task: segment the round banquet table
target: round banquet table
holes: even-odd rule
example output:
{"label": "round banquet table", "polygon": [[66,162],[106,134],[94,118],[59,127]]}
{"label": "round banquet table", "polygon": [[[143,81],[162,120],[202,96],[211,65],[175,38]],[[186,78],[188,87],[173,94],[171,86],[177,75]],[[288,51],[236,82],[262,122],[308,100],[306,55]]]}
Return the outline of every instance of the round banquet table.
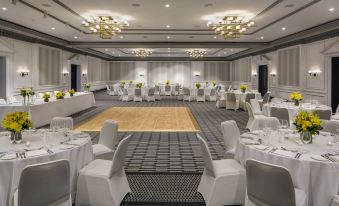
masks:
{"label": "round banquet table", "polygon": [[[247,159],[252,159],[276,165],[282,166],[288,169],[293,180],[295,187],[304,190],[307,196],[306,205],[311,206],[329,206],[333,197],[338,194],[339,180],[339,156],[333,156],[338,161],[334,162],[328,161],[327,159],[319,157],[319,155],[327,153],[335,153],[339,155],[339,143],[329,146],[327,144],[328,142],[333,140],[334,137],[324,133],[315,137],[312,144],[304,145],[300,144],[299,135],[289,130],[270,131],[265,139],[261,138],[267,143],[263,145],[256,145],[250,144],[252,138],[266,137],[259,133],[265,133],[262,131],[256,131],[257,134],[249,133],[242,134],[238,142],[236,149],[235,159],[239,161],[244,166]],[[295,158],[298,151],[303,154],[299,158]],[[272,153],[273,148],[278,149]],[[283,146],[285,150],[281,149]]]}
{"label": "round banquet table", "polygon": [[[47,129],[41,130],[23,132],[23,144],[11,144],[8,131],[0,133],[0,205],[12,205],[13,196],[18,186],[22,170],[29,165],[41,163],[63,159],[67,159],[70,163],[71,177],[71,185],[72,197],[74,201],[76,189],[76,182],[79,170],[93,160],[92,143],[88,134],[72,131],[61,130],[57,131],[52,131]],[[27,158],[22,158],[16,156],[15,152],[23,152],[24,150]],[[32,145],[26,146],[25,142],[29,141]]]}
{"label": "round banquet table", "polygon": [[235,91],[231,91],[231,93],[234,93],[236,97],[237,100],[241,101],[245,101],[246,97],[247,94],[250,93],[254,93],[255,95],[255,99],[259,100],[262,99],[261,94],[257,92],[247,92],[247,91],[244,93],[243,93],[239,90],[233,90]]}
{"label": "round banquet table", "polygon": [[326,105],[319,105],[307,103],[303,103],[299,105],[301,106],[295,106],[293,102],[272,102],[270,103],[264,104],[262,110],[264,115],[269,116],[271,116],[271,108],[275,107],[276,108],[285,108],[288,110],[289,116],[290,121],[293,122],[295,118],[295,117],[300,109],[304,111],[312,112],[316,110],[332,110],[331,107],[330,107]]}

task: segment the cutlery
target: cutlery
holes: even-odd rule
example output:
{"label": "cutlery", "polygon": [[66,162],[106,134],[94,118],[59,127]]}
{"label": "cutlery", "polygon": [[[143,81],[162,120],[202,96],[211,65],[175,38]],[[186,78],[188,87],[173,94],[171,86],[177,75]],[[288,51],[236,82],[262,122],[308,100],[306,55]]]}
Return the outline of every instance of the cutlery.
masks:
{"label": "cutlery", "polygon": [[288,149],[284,147],[281,147],[281,151],[282,150],[293,152],[298,152],[298,150],[296,149]]}
{"label": "cutlery", "polygon": [[295,157],[297,159],[299,159],[301,156],[303,154],[298,152]]}
{"label": "cutlery", "polygon": [[273,148],[267,153],[273,153],[279,148]]}
{"label": "cutlery", "polygon": [[55,152],[51,151],[53,150],[47,149],[47,151],[49,154],[53,154]]}
{"label": "cutlery", "polygon": [[332,162],[336,162],[336,160],[332,158],[327,154],[325,154],[321,155],[321,156],[328,160]]}

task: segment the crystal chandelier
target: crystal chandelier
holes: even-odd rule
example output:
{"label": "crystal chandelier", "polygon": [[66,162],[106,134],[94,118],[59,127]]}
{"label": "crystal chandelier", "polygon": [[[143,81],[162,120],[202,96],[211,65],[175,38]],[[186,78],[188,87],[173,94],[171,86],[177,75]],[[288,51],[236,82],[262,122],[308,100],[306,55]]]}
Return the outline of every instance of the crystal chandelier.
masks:
{"label": "crystal chandelier", "polygon": [[84,21],[82,22],[82,26],[87,28],[93,32],[93,33],[97,34],[103,39],[110,39],[114,36],[121,32],[121,29],[127,28],[129,26],[128,22],[124,21],[119,21],[110,16],[97,16],[99,17],[94,17],[88,18]]}
{"label": "crystal chandelier", "polygon": [[200,58],[202,57],[207,53],[206,50],[200,49],[193,49],[195,50],[190,50],[186,51],[189,56],[193,58]]}
{"label": "crystal chandelier", "polygon": [[222,36],[226,39],[231,39],[240,38],[240,35],[246,31],[248,29],[254,26],[254,22],[239,16],[225,16],[223,19],[217,22],[208,22],[207,26],[211,28],[215,31],[215,33]]}
{"label": "crystal chandelier", "polygon": [[141,49],[135,49],[137,50],[133,50],[132,52],[135,56],[140,57],[147,57],[151,55],[152,53],[152,51],[151,50]]}

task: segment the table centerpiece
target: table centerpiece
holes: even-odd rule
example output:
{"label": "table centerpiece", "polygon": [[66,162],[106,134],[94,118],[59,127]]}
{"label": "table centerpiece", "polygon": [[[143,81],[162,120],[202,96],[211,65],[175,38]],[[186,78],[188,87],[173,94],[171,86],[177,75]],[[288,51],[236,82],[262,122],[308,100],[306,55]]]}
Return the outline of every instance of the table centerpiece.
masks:
{"label": "table centerpiece", "polygon": [[74,96],[75,92],[75,90],[74,89],[70,89],[69,92],[69,93],[71,97]]}
{"label": "table centerpiece", "polygon": [[11,139],[12,143],[21,143],[22,139],[22,131],[30,128],[31,126],[32,128],[32,123],[29,119],[28,114],[27,112],[14,112],[6,115],[1,124],[4,129],[8,130],[11,134]]}
{"label": "table centerpiece", "polygon": [[65,92],[63,91],[58,91],[55,96],[57,100],[58,99],[59,100],[60,99],[64,99],[65,95]]}
{"label": "table centerpiece", "polygon": [[248,88],[248,85],[240,85],[240,90],[241,88],[242,93],[245,93]]}
{"label": "table centerpiece", "polygon": [[49,102],[49,100],[51,96],[49,93],[44,93],[42,97],[43,97],[44,101],[45,102]]}
{"label": "table centerpiece", "polygon": [[199,89],[200,89],[201,85],[200,83],[196,83],[196,88]]}
{"label": "table centerpiece", "polygon": [[168,86],[170,85],[170,80],[166,80],[165,84]]}
{"label": "table centerpiece", "polygon": [[138,82],[140,83],[137,83],[136,87],[140,89],[142,87],[143,83],[142,82]]}
{"label": "table centerpiece", "polygon": [[294,101],[295,106],[299,106],[299,105],[303,98],[301,93],[297,92],[293,92],[290,96],[290,98],[293,102]]}
{"label": "table centerpiece", "polygon": [[90,91],[91,85],[90,83],[84,83],[83,85],[84,89],[88,92]]}
{"label": "table centerpiece", "polygon": [[213,87],[215,87],[217,83],[215,82],[217,81],[212,81]]}
{"label": "table centerpiece", "polygon": [[301,141],[305,144],[311,144],[313,140],[313,135],[318,135],[319,131],[323,129],[321,125],[322,123],[318,115],[312,112],[300,111],[296,117],[293,124],[295,125],[297,130],[300,135],[300,137]]}

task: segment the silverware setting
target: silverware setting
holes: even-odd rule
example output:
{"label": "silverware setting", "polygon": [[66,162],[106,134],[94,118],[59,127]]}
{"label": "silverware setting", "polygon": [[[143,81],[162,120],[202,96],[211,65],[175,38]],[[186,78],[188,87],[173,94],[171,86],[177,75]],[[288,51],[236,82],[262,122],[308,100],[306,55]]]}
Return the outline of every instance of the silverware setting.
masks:
{"label": "silverware setting", "polygon": [[278,148],[275,147],[271,149],[268,153],[274,153]]}
{"label": "silverware setting", "polygon": [[332,162],[336,162],[338,161],[331,157],[333,155],[328,154],[322,154],[321,156],[326,159]]}
{"label": "silverware setting", "polygon": [[25,152],[17,152],[16,155],[17,158],[24,159],[26,158],[26,156]]}
{"label": "silverware setting", "polygon": [[303,154],[298,152],[295,156],[295,159],[299,159],[301,156]]}
{"label": "silverware setting", "polygon": [[54,152],[52,150],[48,149],[46,150],[49,154],[53,154]]}

